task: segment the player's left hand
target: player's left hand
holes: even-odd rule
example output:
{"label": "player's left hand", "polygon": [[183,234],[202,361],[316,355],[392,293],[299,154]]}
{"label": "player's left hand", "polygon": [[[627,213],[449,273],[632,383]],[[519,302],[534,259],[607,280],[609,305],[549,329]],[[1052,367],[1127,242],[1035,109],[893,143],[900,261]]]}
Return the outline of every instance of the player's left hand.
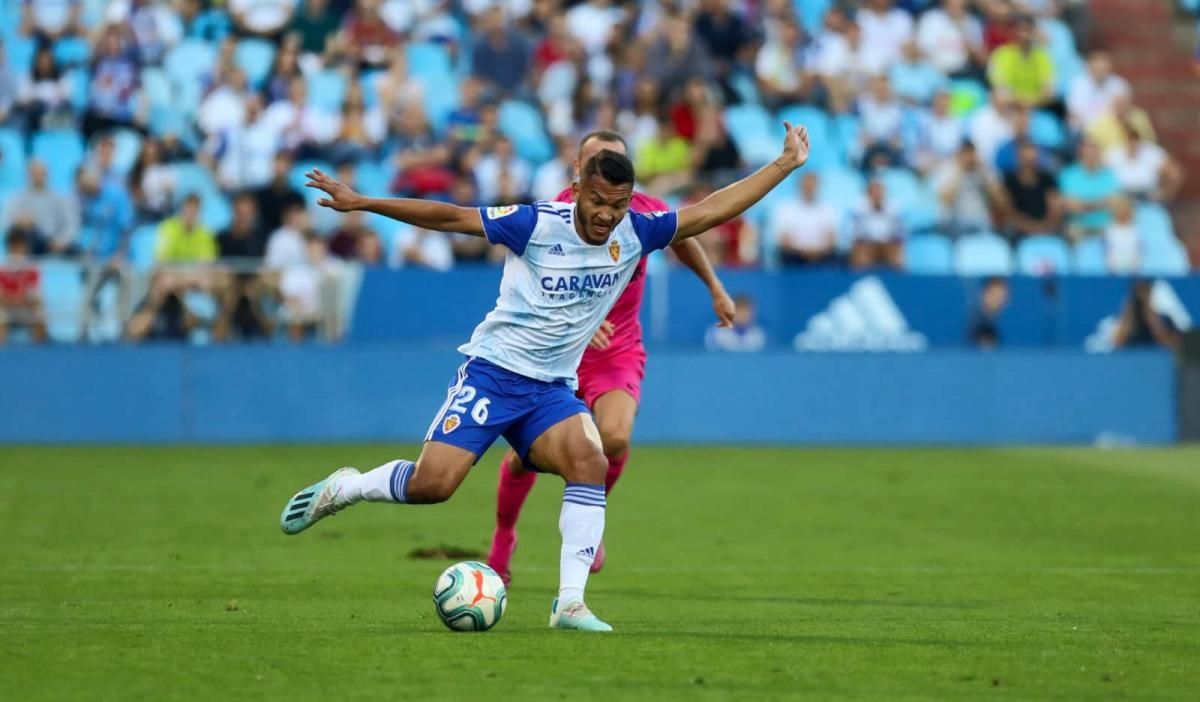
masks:
{"label": "player's left hand", "polygon": [[733,300],[723,288],[715,290],[712,294],[713,300],[713,309],[718,321],[717,327],[732,327],[735,310],[735,304]]}
{"label": "player's left hand", "polygon": [[807,129],[804,125],[793,125],[785,120],[784,125],[787,130],[782,157],[783,165],[792,168],[798,168],[807,162],[809,155],[809,139]]}
{"label": "player's left hand", "polygon": [[315,168],[305,174],[308,181],[304,186],[324,191],[329,197],[318,199],[317,204],[341,212],[346,212],[359,209],[363,200],[362,196],[344,184],[328,176],[319,169]]}
{"label": "player's left hand", "polygon": [[594,334],[589,343],[589,348],[597,350],[603,350],[609,348],[611,344],[611,338],[615,331],[615,325],[608,320],[604,320]]}

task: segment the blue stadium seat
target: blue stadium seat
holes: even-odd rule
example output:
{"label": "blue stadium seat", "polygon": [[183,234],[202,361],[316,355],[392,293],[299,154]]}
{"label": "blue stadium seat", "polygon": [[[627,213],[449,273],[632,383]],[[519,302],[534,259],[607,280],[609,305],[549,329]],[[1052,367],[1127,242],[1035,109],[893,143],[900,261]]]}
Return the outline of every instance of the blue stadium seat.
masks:
{"label": "blue stadium seat", "polygon": [[1142,273],[1151,276],[1181,276],[1189,274],[1190,265],[1186,249],[1178,239],[1144,241],[1142,265]]}
{"label": "blue stadium seat", "polygon": [[806,32],[814,36],[823,29],[824,18],[833,0],[793,0],[793,5],[797,16]]}
{"label": "blue stadium seat", "polygon": [[908,204],[920,197],[921,183],[917,176],[911,171],[901,168],[889,168],[882,171],[876,176],[883,184],[888,201],[902,210],[906,208]]}
{"label": "blue stadium seat", "polygon": [[363,97],[364,105],[367,109],[371,109],[377,106],[379,102],[379,96],[376,87],[376,82],[380,76],[385,74],[385,71],[376,70],[364,71],[358,80]]}
{"label": "blue stadium seat", "polygon": [[434,90],[446,82],[453,74],[449,53],[444,45],[431,42],[413,42],[408,45],[406,52],[409,74],[423,82],[427,89]]}
{"label": "blue stadium seat", "polygon": [[383,164],[367,160],[358,163],[356,170],[356,182],[358,191],[370,197],[383,197],[389,195],[390,175],[389,168]]}
{"label": "blue stadium seat", "polygon": [[55,62],[60,67],[71,67],[86,63],[90,58],[91,47],[85,39],[76,37],[64,37],[55,42],[52,50]]}
{"label": "blue stadium seat", "polygon": [[941,235],[932,233],[911,236],[905,244],[904,251],[906,270],[911,273],[929,275],[950,275],[953,271],[953,246],[947,238]]}
{"label": "blue stadium seat", "polygon": [[15,75],[29,74],[36,51],[35,42],[30,38],[14,33],[4,37],[4,47],[7,58],[7,63]]}
{"label": "blue stadium seat", "polygon": [[1074,246],[1074,271],[1077,275],[1096,276],[1108,275],[1105,245],[1103,239],[1098,236],[1086,237]]}
{"label": "blue stadium seat", "polygon": [[899,205],[903,222],[905,229],[909,234],[929,232],[937,228],[940,218],[941,206],[936,194],[930,185],[923,181],[919,181],[916,189],[907,200],[899,201],[893,201]]}
{"label": "blue stadium seat", "polygon": [[137,270],[142,272],[149,271],[155,264],[155,250],[157,239],[158,224],[147,224],[137,227],[131,234],[129,240],[129,256],[131,265]]}
{"label": "blue stadium seat", "polygon": [[83,0],[81,16],[81,23],[89,30],[94,29],[101,24],[109,0]]}
{"label": "blue stadium seat", "polygon": [[257,38],[248,38],[240,40],[235,48],[234,59],[236,63],[246,75],[247,79],[251,85],[258,87],[262,85],[270,73],[275,57],[275,45],[268,41]]}
{"label": "blue stadium seat", "polygon": [[1160,204],[1146,203],[1138,206],[1135,212],[1134,222],[1144,247],[1158,246],[1164,242],[1174,241],[1176,237],[1172,221],[1168,212]]}
{"label": "blue stadium seat", "polygon": [[819,176],[819,199],[840,211],[847,211],[858,205],[865,193],[866,183],[860,172],[847,168],[833,168],[820,171]]}
{"label": "blue stadium seat", "polygon": [[436,134],[443,134],[449,115],[459,106],[459,84],[456,78],[451,77],[447,79],[445,83],[436,89],[428,89],[424,91],[422,100],[426,119]]}
{"label": "blue stadium seat", "polygon": [[[835,164],[838,159],[837,145],[833,143],[830,137],[830,122],[827,114],[821,109],[805,105],[791,105],[781,109],[775,117],[774,124],[778,133],[782,122],[789,122],[794,125],[801,124],[807,127],[809,135],[811,151],[807,167],[821,169]],[[778,141],[775,148],[778,150]]]}
{"label": "blue stadium seat", "polygon": [[84,162],[85,148],[80,133],[73,130],[50,130],[38,132],[34,137],[30,155],[43,161],[47,166],[49,187],[60,192],[68,192],[73,190],[76,170]]}
{"label": "blue stadium seat", "polygon": [[14,129],[0,129],[0,195],[23,188],[26,180],[26,159],[24,139],[21,133]]}
{"label": "blue stadium seat", "polygon": [[751,104],[742,104],[727,108],[724,113],[724,124],[744,160],[754,166],[761,166],[777,156],[780,148],[779,130],[773,129],[772,117],[761,105]]}
{"label": "blue stadium seat", "polygon": [[40,264],[41,284],[41,293],[49,338],[55,342],[71,343],[79,340],[82,329],[82,315],[85,292],[82,267],[75,263],[51,260]]}
{"label": "blue stadium seat", "polygon": [[742,102],[758,104],[762,101],[754,77],[742,71],[735,71],[730,78],[730,82],[731,86]]}
{"label": "blue stadium seat", "polygon": [[1073,272],[1069,246],[1057,236],[1047,235],[1025,237],[1018,245],[1017,250],[1018,268],[1020,273],[1028,275],[1063,275]]}
{"label": "blue stadium seat", "polygon": [[66,71],[71,87],[71,105],[77,112],[81,113],[86,110],[90,91],[90,76],[85,68],[80,67]]}
{"label": "blue stadium seat", "polygon": [[211,173],[199,163],[194,162],[182,162],[175,165],[175,169],[177,181],[175,193],[175,205],[181,204],[188,194],[196,193],[204,197],[219,190]]}
{"label": "blue stadium seat", "polygon": [[830,145],[835,153],[830,165],[849,166],[860,158],[861,142],[861,122],[856,115],[849,113],[835,115],[829,122]]}
{"label": "blue stadium seat", "polygon": [[228,197],[217,189],[202,196],[200,215],[200,222],[215,234],[220,232],[229,227],[233,217],[232,207]]}
{"label": "blue stadium seat", "polygon": [[172,98],[170,80],[167,74],[163,69],[156,67],[147,67],[142,70],[140,77],[142,95],[151,109],[171,107]]}
{"label": "blue stadium seat", "polygon": [[1071,82],[1083,69],[1084,63],[1078,52],[1072,32],[1062,21],[1055,19],[1043,19],[1040,23],[1040,28],[1046,35],[1048,39],[1048,44],[1047,48],[1055,67],[1056,90],[1059,95],[1063,95],[1069,88]]}
{"label": "blue stadium seat", "polygon": [[309,104],[335,114],[340,114],[341,108],[344,102],[347,85],[345,79],[339,72],[329,69],[314,72],[307,77],[308,99]]}
{"label": "blue stadium seat", "polygon": [[1066,131],[1061,121],[1052,113],[1042,110],[1032,112],[1030,120],[1030,137],[1035,144],[1052,149],[1062,148],[1066,141]]}
{"label": "blue stadium seat", "polygon": [[954,258],[954,268],[959,275],[971,276],[1010,275],[1014,269],[1012,252],[1007,242],[995,233],[978,233],[963,236],[955,243]]}
{"label": "blue stadium seat", "polygon": [[334,175],[336,171],[335,166],[331,162],[320,160],[306,160],[294,163],[293,168],[289,171],[288,178],[289,185],[299,191],[312,190],[304,187],[307,180],[305,173],[313,169],[319,169],[325,173],[330,175]]}
{"label": "blue stadium seat", "polygon": [[122,173],[128,173],[134,166],[140,153],[142,142],[141,136],[135,131],[128,129],[118,129],[112,133],[114,140],[114,166]]}
{"label": "blue stadium seat", "polygon": [[198,39],[186,39],[170,49],[164,58],[163,66],[167,74],[175,84],[180,85],[191,83],[198,85],[201,79],[212,72],[216,63],[216,50],[212,44]]}
{"label": "blue stadium seat", "polygon": [[535,165],[543,163],[553,157],[554,148],[544,128],[542,116],[535,106],[527,102],[513,99],[504,101],[500,107],[498,116],[499,128],[512,142],[518,154]]}

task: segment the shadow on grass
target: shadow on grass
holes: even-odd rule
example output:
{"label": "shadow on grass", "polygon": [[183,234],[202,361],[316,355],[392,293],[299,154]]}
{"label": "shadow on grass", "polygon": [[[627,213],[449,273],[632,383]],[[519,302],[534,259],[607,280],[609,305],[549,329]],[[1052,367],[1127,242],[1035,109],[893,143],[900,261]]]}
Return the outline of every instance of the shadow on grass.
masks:
{"label": "shadow on grass", "polygon": [[985,603],[977,601],[957,601],[947,602],[919,601],[896,599],[871,599],[751,596],[704,594],[682,594],[675,592],[655,592],[617,588],[602,590],[604,597],[614,596],[638,599],[655,599],[681,601],[717,602],[846,607],[881,607],[947,609],[961,610],[983,608]]}

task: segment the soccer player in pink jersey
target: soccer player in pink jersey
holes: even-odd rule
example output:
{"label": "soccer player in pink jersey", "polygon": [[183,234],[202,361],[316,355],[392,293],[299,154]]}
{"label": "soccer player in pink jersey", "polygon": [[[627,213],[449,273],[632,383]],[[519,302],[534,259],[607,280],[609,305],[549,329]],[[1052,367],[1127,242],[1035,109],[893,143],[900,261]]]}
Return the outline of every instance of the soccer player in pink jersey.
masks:
{"label": "soccer player in pink jersey", "polygon": [[[623,473],[628,457],[633,424],[639,403],[646,358],[640,321],[640,311],[645,285],[646,258],[642,258],[626,288],[591,341],[578,369],[579,386],[578,395],[594,414],[604,452],[609,461],[605,482],[606,495]],[[510,449],[500,463],[497,503],[497,522],[487,562],[507,584],[511,581],[510,561],[517,542],[515,526],[522,507],[538,475],[524,468],[516,454]],[[672,246],[676,254],[708,287],[720,326],[730,326],[733,317],[734,305],[699,244],[692,238]],[[599,130],[584,136],[574,165],[577,177],[580,166],[602,150],[608,149],[626,154],[626,142],[617,132]],[[630,203],[630,211],[645,213],[670,210],[665,202],[635,190]],[[595,573],[602,568],[606,555],[601,542],[590,570]],[[574,202],[576,183],[555,197],[560,202]]]}

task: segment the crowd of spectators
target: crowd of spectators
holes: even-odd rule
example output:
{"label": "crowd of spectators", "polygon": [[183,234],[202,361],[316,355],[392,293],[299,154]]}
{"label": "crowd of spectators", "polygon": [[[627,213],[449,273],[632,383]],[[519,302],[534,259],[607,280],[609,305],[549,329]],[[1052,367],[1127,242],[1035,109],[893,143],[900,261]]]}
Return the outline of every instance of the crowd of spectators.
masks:
{"label": "crowd of spectators", "polygon": [[[798,105],[813,109],[828,124],[819,146],[831,154],[750,214],[701,237],[710,258],[725,266],[904,266],[906,240],[919,230],[951,237],[994,231],[1014,242],[1045,234],[1072,242],[1101,237],[1112,272],[1138,271],[1141,244],[1133,212],[1144,204],[1170,202],[1183,176],[1102,48],[1086,52],[1086,66],[1066,77],[1055,46],[1086,47],[1084,3],[1073,0],[99,0],[25,0],[7,10],[0,54],[0,131],[17,137],[0,142],[6,161],[21,152],[19,171],[0,183],[6,250],[34,256],[80,257],[108,268],[92,287],[120,281],[124,263],[140,257],[159,265],[126,330],[131,337],[180,336],[207,322],[215,338],[270,336],[280,323],[299,338],[317,322],[341,262],[445,270],[463,262],[497,261],[501,257],[478,240],[414,229],[370,217],[321,212],[299,188],[302,168],[318,163],[363,192],[489,205],[552,197],[570,180],[578,137],[596,128],[616,129],[626,137],[644,190],[676,204],[694,201],[760,164],[759,149],[730,117],[732,109],[754,106],[774,115]],[[893,194],[898,172],[930,196],[922,219],[909,192]],[[77,134],[81,153],[72,160],[53,148],[64,134]],[[206,321],[189,302],[200,297],[216,302]]]}

